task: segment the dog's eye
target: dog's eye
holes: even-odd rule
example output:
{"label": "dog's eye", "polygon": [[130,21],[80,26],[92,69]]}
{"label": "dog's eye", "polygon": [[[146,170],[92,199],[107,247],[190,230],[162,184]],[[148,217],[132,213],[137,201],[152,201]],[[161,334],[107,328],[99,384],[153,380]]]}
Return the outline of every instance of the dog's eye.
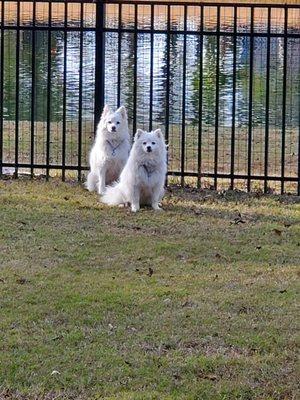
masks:
{"label": "dog's eye", "polygon": [[113,121],[108,121],[109,124],[113,123],[111,122]]}
{"label": "dog's eye", "polygon": [[143,142],[143,145],[146,145],[147,143],[148,142]]}
{"label": "dog's eye", "polygon": [[152,145],[155,145],[155,142],[152,142]]}
{"label": "dog's eye", "polygon": [[117,121],[116,124],[119,125],[120,123],[121,122]]}

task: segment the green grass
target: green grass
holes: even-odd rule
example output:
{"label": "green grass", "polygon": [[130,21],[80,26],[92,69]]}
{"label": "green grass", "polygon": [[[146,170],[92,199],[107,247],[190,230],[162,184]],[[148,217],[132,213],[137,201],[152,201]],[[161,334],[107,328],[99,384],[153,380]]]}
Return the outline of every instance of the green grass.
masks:
{"label": "green grass", "polygon": [[295,197],[258,196],[232,192],[220,194],[208,191],[198,192],[173,188],[164,199],[164,212],[157,213],[147,209],[132,215],[127,209],[109,208],[100,204],[96,195],[92,195],[76,184],[25,180],[15,181],[0,181],[0,390],[0,399],[156,399],[209,400],[296,399],[298,382],[296,373],[297,325],[296,301],[299,272],[300,207]]}

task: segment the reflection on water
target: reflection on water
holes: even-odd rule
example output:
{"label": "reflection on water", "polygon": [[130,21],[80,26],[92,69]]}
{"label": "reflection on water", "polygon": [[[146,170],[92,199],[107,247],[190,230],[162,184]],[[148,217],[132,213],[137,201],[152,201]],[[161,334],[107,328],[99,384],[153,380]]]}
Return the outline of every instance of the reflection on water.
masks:
{"label": "reflection on water", "polygon": [[[199,77],[201,53],[199,36],[193,35],[187,35],[187,46],[186,93],[182,94],[183,82],[183,35],[172,34],[170,41],[170,120],[174,123],[180,123],[182,112],[181,104],[183,94],[186,98],[186,122],[191,123],[196,123],[199,115]],[[233,95],[233,37],[220,37],[219,79],[219,96],[220,125],[231,126]],[[214,115],[216,91],[216,73],[217,63],[216,46],[217,38],[213,36],[205,36],[203,42],[203,52],[202,56],[203,64],[203,110],[202,117],[205,123],[214,125]],[[236,120],[239,125],[248,124],[249,100],[249,70],[250,40],[246,37],[237,37],[236,95]],[[163,123],[165,116],[167,75],[166,77],[167,53],[167,43],[165,35],[155,35],[154,42],[154,51],[153,96],[154,118],[158,123]],[[267,39],[263,37],[256,37],[254,41],[253,100],[253,115],[254,123],[261,124],[265,120],[266,66]],[[138,121],[143,122],[147,125],[149,116],[150,60],[151,39],[149,34],[138,34],[138,88],[137,92],[138,100]],[[282,108],[283,38],[272,38],[270,45],[270,123],[274,124]],[[287,111],[288,115],[287,124],[297,126],[299,117],[297,112],[299,97],[300,63],[299,39],[288,40]],[[132,113],[132,105],[134,57],[134,39],[132,34],[124,34],[122,38],[122,86],[121,99],[129,108]],[[118,37],[113,33],[106,33],[106,98],[109,103],[116,104],[117,94],[117,59]]]}
{"label": "reflection on water", "polygon": [[[186,68],[186,92],[182,93],[183,83],[183,57],[184,35],[180,34],[170,34],[170,56],[169,100],[170,122],[174,124],[181,123],[183,95],[186,100],[186,123],[197,124],[199,113],[199,102],[200,62],[202,58],[203,78],[202,82],[203,102],[202,118],[205,124],[214,126],[215,120],[216,77],[217,63],[217,37],[204,35],[202,55],[201,50],[200,36],[192,34],[186,36],[187,45]],[[64,85],[63,72],[66,67],[66,110],[67,120],[71,121],[78,118],[80,54],[80,32],[68,32],[67,36],[66,65],[64,65],[64,33],[55,30],[51,34],[51,121],[61,121],[63,113],[63,89]],[[231,126],[232,120],[233,88],[233,55],[234,39],[229,36],[220,37],[219,78],[219,126]],[[166,104],[167,73],[167,35],[158,33],[154,35],[153,50],[153,118],[156,124],[164,124]],[[147,127],[149,120],[151,34],[139,33],[137,39],[137,122]],[[249,38],[241,36],[236,39],[236,126],[244,126],[248,125],[249,107],[249,77],[250,43]],[[43,121],[47,119],[48,32],[38,30],[35,34],[36,47],[35,54],[35,121]],[[265,122],[267,43],[267,37],[255,37],[254,42],[253,91],[253,125],[261,124]],[[269,122],[271,126],[281,126],[283,71],[283,38],[273,37],[270,42],[270,105]],[[287,126],[295,127],[299,125],[300,46],[300,38],[289,38],[287,54]],[[19,78],[20,82],[19,95],[20,104],[19,115],[20,120],[31,120],[32,64],[32,31],[20,31],[20,67]],[[16,108],[16,31],[4,31],[4,119],[14,121]],[[82,89],[83,119],[93,120],[95,43],[95,32],[83,32],[83,64]],[[133,33],[123,33],[121,44],[121,103],[127,105],[131,119],[133,114],[135,47]],[[117,106],[118,96],[118,32],[106,33],[105,84],[105,100],[113,106]],[[182,29],[182,21],[178,18],[172,22],[172,29]],[[197,30],[196,20],[191,17],[187,25],[190,30]],[[164,18],[155,20],[156,27],[165,26]],[[113,15],[106,23],[111,26],[116,26],[116,19]],[[215,15],[211,15],[207,28],[214,27]],[[256,30],[266,30],[262,20],[260,27],[255,25]],[[133,25],[129,17],[126,27]],[[149,22],[146,18],[142,23],[147,27]],[[227,31],[232,30],[232,26],[228,24]],[[243,29],[247,31],[247,26],[243,24]],[[222,30],[227,27],[223,23]]]}
{"label": "reflection on water", "polygon": [[[62,119],[63,106],[64,68],[66,68],[66,92],[67,118],[71,120],[78,114],[79,90],[80,38],[78,32],[67,33],[67,50],[66,67],[64,63],[64,33],[57,31],[51,32],[51,43],[50,60],[48,60],[48,32],[38,30],[35,34],[35,74],[34,78],[35,84],[35,121],[45,121],[47,117],[48,62],[51,61],[51,77],[50,81],[51,89],[51,121],[58,121]],[[20,86],[19,97],[20,105],[19,120],[30,120],[31,111],[32,75],[32,31],[20,31],[20,49],[19,78]],[[16,93],[16,32],[6,31],[4,37],[4,119],[13,121],[15,117]],[[93,118],[94,84],[94,61],[95,45],[93,32],[85,32],[83,36],[83,71],[83,110],[84,118]]]}

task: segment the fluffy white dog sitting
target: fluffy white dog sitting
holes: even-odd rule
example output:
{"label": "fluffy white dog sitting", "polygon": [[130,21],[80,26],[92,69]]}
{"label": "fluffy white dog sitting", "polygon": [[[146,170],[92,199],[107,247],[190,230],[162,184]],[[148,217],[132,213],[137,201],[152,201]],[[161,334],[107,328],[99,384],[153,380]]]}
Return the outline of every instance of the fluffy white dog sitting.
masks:
{"label": "fluffy white dog sitting", "polygon": [[87,178],[86,186],[89,191],[98,190],[98,194],[103,194],[105,190],[105,186],[117,180],[128,158],[131,146],[128,125],[127,113],[125,107],[121,106],[116,112],[112,112],[107,104],[104,109],[99,123],[97,129],[95,142],[90,153],[89,164],[90,162],[90,171]]}
{"label": "fluffy white dog sitting", "polygon": [[145,132],[138,128],[135,138],[128,160],[120,176],[119,182],[107,188],[105,194],[101,198],[103,202],[109,205],[116,205],[130,203],[132,212],[138,211],[141,205],[151,205],[154,210],[160,210],[159,203],[163,196],[164,192],[164,183],[167,170],[166,147],[163,135],[159,128],[153,132]]}

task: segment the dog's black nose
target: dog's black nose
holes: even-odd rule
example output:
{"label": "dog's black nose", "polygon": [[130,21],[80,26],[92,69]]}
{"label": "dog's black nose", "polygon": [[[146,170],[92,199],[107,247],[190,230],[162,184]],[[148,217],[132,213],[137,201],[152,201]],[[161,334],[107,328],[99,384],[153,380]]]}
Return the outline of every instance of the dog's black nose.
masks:
{"label": "dog's black nose", "polygon": [[152,151],[152,147],[151,146],[147,146],[147,152],[151,152]]}
{"label": "dog's black nose", "polygon": [[116,131],[116,127],[115,126],[111,126],[113,127],[111,128],[114,133]]}

